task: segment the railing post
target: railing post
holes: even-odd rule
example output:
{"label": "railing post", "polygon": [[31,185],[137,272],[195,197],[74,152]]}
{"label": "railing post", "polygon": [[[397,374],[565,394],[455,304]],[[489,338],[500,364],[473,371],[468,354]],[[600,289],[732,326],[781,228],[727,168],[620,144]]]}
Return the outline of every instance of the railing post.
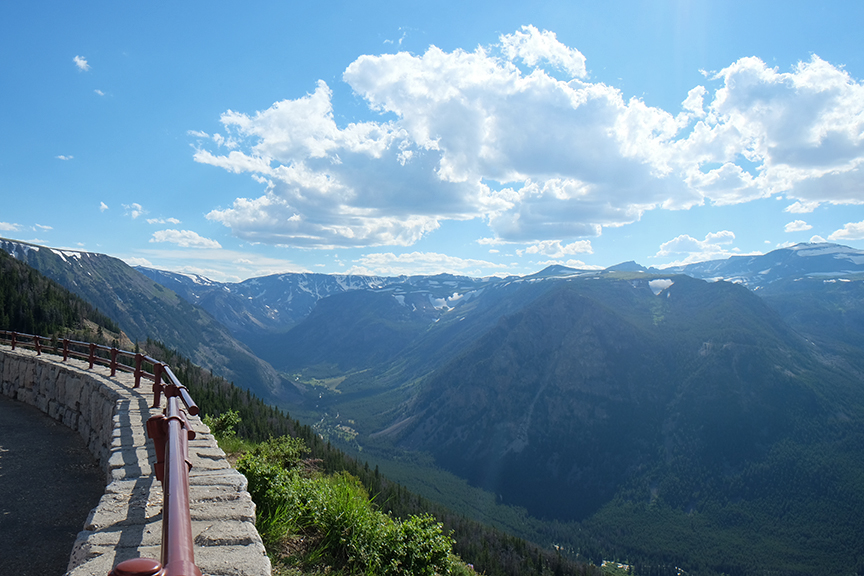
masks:
{"label": "railing post", "polygon": [[154,386],[153,384],[154,401],[153,408],[158,408],[161,404],[161,395],[163,387],[161,383],[161,378],[163,369],[163,365],[160,363],[154,363]]}
{"label": "railing post", "polygon": [[90,343],[89,346],[89,369],[92,369],[94,364],[95,358],[96,343]]}
{"label": "railing post", "polygon": [[134,375],[135,377],[135,382],[133,388],[140,388],[140,381],[142,373],[143,355],[140,353],[136,353],[136,362]]}
{"label": "railing post", "polygon": [[114,377],[116,373],[117,363],[117,355],[118,351],[117,348],[112,346],[111,351],[110,369],[111,371],[109,376]]}

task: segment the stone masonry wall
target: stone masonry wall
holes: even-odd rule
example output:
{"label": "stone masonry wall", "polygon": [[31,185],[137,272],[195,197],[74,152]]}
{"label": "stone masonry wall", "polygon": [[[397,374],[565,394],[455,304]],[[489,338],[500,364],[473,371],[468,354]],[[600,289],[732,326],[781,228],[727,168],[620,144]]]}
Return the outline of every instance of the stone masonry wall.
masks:
{"label": "stone masonry wall", "polygon": [[[107,486],[103,497],[91,512],[78,536],[71,553],[67,576],[107,576],[114,565],[126,559],[137,557],[160,558],[162,489],[153,472],[155,457],[153,442],[146,437],[145,421],[162,410],[150,408],[153,397],[150,384],[143,380],[140,389],[133,389],[133,375],[119,372],[112,378],[107,367],[87,369],[88,363],[44,354],[38,357],[34,351],[0,346],[0,393],[39,408],[83,437],[90,451],[105,468]],[[195,562],[203,574],[215,576],[269,576],[272,568],[254,524],[255,506],[246,490],[246,479],[229,465],[207,427],[196,417],[188,419],[197,437],[188,443],[192,467],[190,474],[190,508],[195,549]]]}

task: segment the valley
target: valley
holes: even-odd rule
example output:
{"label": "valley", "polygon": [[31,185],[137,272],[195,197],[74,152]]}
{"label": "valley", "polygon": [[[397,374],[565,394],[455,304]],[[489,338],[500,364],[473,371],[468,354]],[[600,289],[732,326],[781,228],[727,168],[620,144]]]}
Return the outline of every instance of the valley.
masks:
{"label": "valley", "polygon": [[627,263],[601,271],[553,266],[530,276],[480,279],[448,275],[389,277],[284,274],[231,284],[150,269],[135,269],[104,255],[39,247],[0,240],[0,248],[78,294],[118,324],[132,340],[157,339],[311,425],[322,438],[357,455],[430,500],[533,541],[587,557],[625,561],[642,573],[740,574],[854,573],[864,571],[864,555],[855,552],[864,533],[864,427],[864,253],[835,244],[799,245],[764,254],[660,270]]}

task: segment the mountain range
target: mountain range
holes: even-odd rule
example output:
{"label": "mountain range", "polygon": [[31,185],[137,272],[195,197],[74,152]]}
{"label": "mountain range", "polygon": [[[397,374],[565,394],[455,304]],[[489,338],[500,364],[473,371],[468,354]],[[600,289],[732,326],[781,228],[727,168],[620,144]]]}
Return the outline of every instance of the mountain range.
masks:
{"label": "mountain range", "polygon": [[144,268],[133,269],[108,256],[1,241],[0,247],[87,299],[135,338],[158,338],[314,424],[318,432],[338,443],[397,461],[415,454],[543,520],[563,548],[598,547],[668,574],[676,566],[697,574],[764,574],[859,573],[864,571],[864,552],[857,543],[864,537],[864,389],[864,252],[832,244],[803,244],[756,256],[744,256],[659,270],[630,262],[599,271],[552,266],[530,276],[482,279],[449,275],[389,277],[283,274],[232,283]]}
{"label": "mountain range", "polygon": [[117,323],[132,341],[142,341],[151,338],[159,340],[169,347],[178,349],[198,363],[243,387],[252,389],[265,397],[271,397],[281,387],[281,379],[272,367],[260,359],[201,307],[195,306],[137,271],[118,259],[101,254],[83,251],[54,249],[11,240],[0,239],[0,249],[28,265],[90,303]]}

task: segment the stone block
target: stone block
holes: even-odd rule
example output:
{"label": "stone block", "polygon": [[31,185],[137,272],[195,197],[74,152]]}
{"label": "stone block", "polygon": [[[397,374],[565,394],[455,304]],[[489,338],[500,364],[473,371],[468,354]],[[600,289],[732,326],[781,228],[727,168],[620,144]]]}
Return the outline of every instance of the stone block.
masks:
{"label": "stone block", "polygon": [[211,522],[192,522],[192,532],[194,536],[194,545],[200,547],[227,546],[244,546],[261,543],[261,538],[253,524],[249,522],[223,521],[215,521]]}

